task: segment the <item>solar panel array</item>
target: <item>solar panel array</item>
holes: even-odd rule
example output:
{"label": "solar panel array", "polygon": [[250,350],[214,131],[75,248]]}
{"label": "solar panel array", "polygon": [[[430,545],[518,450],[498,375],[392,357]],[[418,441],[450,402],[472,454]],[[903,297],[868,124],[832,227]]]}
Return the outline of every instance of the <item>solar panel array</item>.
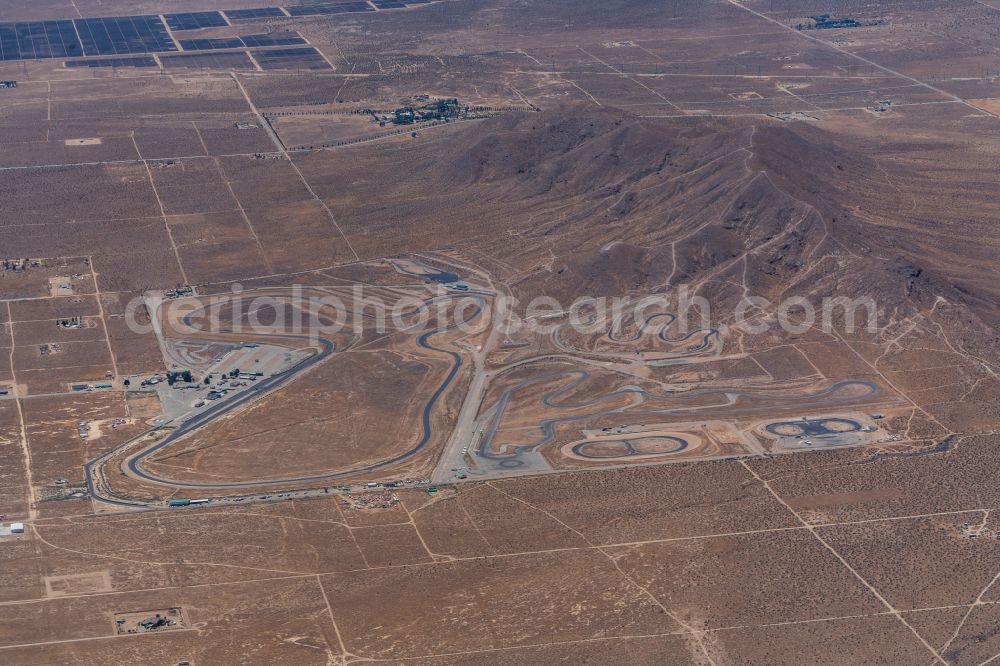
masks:
{"label": "solar panel array", "polygon": [[251,51],[253,57],[263,70],[286,69],[329,69],[329,63],[312,47],[299,48]]}
{"label": "solar panel array", "polygon": [[349,3],[337,4],[301,5],[285,7],[291,16],[301,16],[324,15],[344,13],[376,11],[371,6],[364,2],[347,2]]}
{"label": "solar panel array", "polygon": [[196,69],[236,69],[251,70],[255,69],[246,52],[241,52],[190,54],[177,54],[162,56],[160,59],[165,69],[177,68]]}
{"label": "solar panel array", "polygon": [[284,32],[280,33],[259,34],[242,36],[240,38],[245,46],[251,47],[285,46],[306,44],[306,40],[295,32]]}
{"label": "solar panel array", "polygon": [[166,14],[164,17],[170,29],[179,31],[200,29],[214,27],[224,27],[229,25],[219,11],[206,11],[204,12],[193,12]]}
{"label": "solar panel array", "polygon": [[67,61],[63,64],[70,68],[78,68],[82,67],[93,68],[116,67],[158,67],[156,60],[150,56],[127,56],[124,57]]}
{"label": "solar panel array", "polygon": [[[180,31],[229,26],[227,18],[234,20],[249,20],[272,17],[301,16],[325,15],[358,12],[375,12],[369,3],[358,0],[348,0],[338,3],[322,3],[287,7],[284,11],[278,7],[164,14],[165,21],[154,15],[92,18],[0,23],[0,61],[177,52],[178,48],[167,28]],[[188,50],[211,50],[307,44],[296,32],[279,34],[216,38],[180,39],[181,48]],[[372,0],[380,9],[389,9],[427,3],[433,0]],[[279,63],[284,58],[293,58],[280,51],[269,62]],[[314,54],[310,61],[323,60],[314,49],[306,49]],[[111,66],[96,63],[95,67]]]}
{"label": "solar panel array", "polygon": [[243,41],[238,37],[230,37],[226,38],[213,38],[185,39],[177,40],[184,51],[204,50],[227,49],[240,48],[244,46]]}
{"label": "solar panel array", "polygon": [[286,16],[280,8],[275,7],[273,8],[241,9],[237,10],[224,10],[224,13],[230,21],[251,20],[263,18],[280,17]]}
{"label": "solar panel array", "polygon": [[294,32],[283,32],[279,33],[247,35],[238,37],[218,38],[207,38],[179,40],[182,49],[186,51],[205,50],[232,49],[246,47],[261,47],[298,45],[307,44],[306,40]]}
{"label": "solar panel array", "polygon": [[178,50],[158,16],[134,16],[78,19],[74,20],[82,43],[83,55],[115,55],[156,52],[168,52]]}
{"label": "solar panel array", "polygon": [[0,61],[54,58],[82,55],[80,43],[77,39],[72,20],[57,20],[0,24]]}
{"label": "solar panel array", "polygon": [[392,9],[396,9],[431,3],[434,0],[372,0],[372,2],[379,10]]}

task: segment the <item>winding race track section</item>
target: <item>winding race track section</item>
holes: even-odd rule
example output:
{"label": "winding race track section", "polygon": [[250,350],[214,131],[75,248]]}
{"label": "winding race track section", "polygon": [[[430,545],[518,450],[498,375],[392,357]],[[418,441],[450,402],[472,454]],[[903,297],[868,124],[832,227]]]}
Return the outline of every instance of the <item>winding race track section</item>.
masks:
{"label": "winding race track section", "polygon": [[[646,335],[646,331],[655,320],[666,318],[666,322],[660,325],[655,339],[673,346],[685,343],[700,334],[701,342],[696,346],[677,352],[668,353],[668,358],[675,358],[679,359],[700,354],[719,344],[721,338],[719,330],[715,328],[707,328],[695,330],[677,337],[670,337],[669,332],[671,327],[678,318],[675,314],[663,311],[650,314],[629,338],[620,336],[622,314],[614,319],[603,338],[614,344],[620,345],[638,342]],[[552,333],[553,344],[563,352],[606,358],[621,357],[621,352],[607,352],[591,351],[574,348],[563,342],[561,332],[568,324],[560,324]],[[593,324],[596,319],[592,316],[588,324]]]}
{"label": "winding race track section", "polygon": [[[177,488],[202,488],[235,489],[327,481],[379,469],[408,459],[423,449],[433,436],[431,418],[432,412],[440,398],[454,379],[462,364],[462,357],[456,352],[435,346],[430,341],[431,337],[469,323],[478,317],[486,307],[485,299],[480,295],[464,293],[440,296],[427,301],[413,311],[414,315],[439,300],[459,298],[475,301],[476,307],[463,321],[440,327],[422,334],[416,341],[421,348],[449,356],[451,363],[449,371],[424,405],[421,420],[422,432],[418,440],[406,451],[380,462],[361,467],[314,475],[240,482],[199,483],[168,479],[145,471],[141,466],[142,461],[178,440],[252,400],[285,384],[298,375],[331,355],[336,349],[334,341],[323,338],[303,336],[277,335],[283,339],[303,339],[320,346],[319,352],[301,361],[287,370],[260,381],[250,389],[217,404],[183,422],[165,438],[125,459],[129,473],[142,480]],[[92,496],[114,504],[131,505],[136,503],[117,499],[98,492],[93,478],[96,465],[101,463],[100,458],[85,465],[88,488]],[[186,323],[201,310],[187,314]]]}
{"label": "winding race track section", "polygon": [[[753,410],[733,407],[739,397],[765,398],[791,405],[808,400],[826,398],[829,404],[843,403],[874,395],[878,387],[872,382],[864,380],[843,380],[812,393],[800,394],[788,394],[730,389],[704,389],[669,395],[658,394],[635,387],[622,387],[593,399],[580,402],[559,402],[558,398],[573,389],[590,376],[586,370],[568,370],[549,373],[523,381],[503,391],[491,407],[483,413],[487,424],[476,450],[477,456],[498,461],[505,467],[519,467],[524,464],[519,458],[523,453],[532,452],[553,441],[559,424],[591,419],[595,417],[624,413],[634,416],[660,416],[670,414],[696,413],[707,408],[725,406],[729,415]],[[549,418],[538,423],[540,437],[530,444],[507,445],[502,453],[495,452],[491,446],[513,394],[531,385],[561,378],[571,378],[559,387],[545,394],[540,401],[545,407],[558,410],[588,408],[621,394],[637,395],[643,398],[685,400],[705,395],[717,395],[724,398],[726,402],[706,407],[683,407],[655,409],[634,409],[635,405],[605,410],[597,409],[578,414]],[[848,398],[838,398],[834,395],[843,388],[860,387],[865,391],[861,396],[853,395]],[[576,446],[573,452],[587,458],[585,447],[578,451]]]}

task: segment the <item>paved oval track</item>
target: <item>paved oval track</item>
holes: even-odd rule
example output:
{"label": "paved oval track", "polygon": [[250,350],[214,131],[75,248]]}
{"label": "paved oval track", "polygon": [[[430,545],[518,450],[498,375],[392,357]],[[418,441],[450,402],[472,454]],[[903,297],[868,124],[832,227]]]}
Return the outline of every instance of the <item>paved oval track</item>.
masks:
{"label": "paved oval track", "polygon": [[[634,437],[615,439],[604,439],[581,442],[575,445],[570,449],[573,454],[583,458],[595,460],[612,460],[635,456],[659,456],[677,453],[688,448],[689,443],[680,437],[665,435],[638,435]],[[675,447],[668,450],[647,453],[635,450],[635,444],[645,440],[669,440],[675,443]],[[588,448],[604,444],[619,444],[624,445],[626,451],[622,454],[602,455],[587,452]]]}

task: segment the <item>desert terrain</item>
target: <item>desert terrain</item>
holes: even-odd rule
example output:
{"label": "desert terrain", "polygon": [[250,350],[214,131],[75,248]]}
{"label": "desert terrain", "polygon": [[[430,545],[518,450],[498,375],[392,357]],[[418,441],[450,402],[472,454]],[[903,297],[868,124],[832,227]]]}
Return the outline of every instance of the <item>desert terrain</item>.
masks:
{"label": "desert terrain", "polygon": [[543,2],[539,0],[295,0],[294,4],[176,0],[0,0],[0,664],[418,664],[983,665],[1000,662],[1000,316],[1000,4],[994,0],[700,0]]}

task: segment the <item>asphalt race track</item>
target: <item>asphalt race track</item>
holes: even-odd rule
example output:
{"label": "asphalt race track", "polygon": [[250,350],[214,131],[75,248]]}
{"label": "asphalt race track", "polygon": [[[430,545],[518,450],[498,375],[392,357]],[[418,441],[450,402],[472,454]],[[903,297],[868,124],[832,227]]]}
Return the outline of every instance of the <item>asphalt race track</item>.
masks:
{"label": "asphalt race track", "polygon": [[[653,417],[688,413],[695,414],[712,408],[725,407],[727,414],[752,413],[760,408],[734,408],[735,403],[740,396],[762,398],[788,405],[819,398],[829,398],[826,404],[839,404],[874,395],[878,388],[873,382],[862,380],[843,380],[810,394],[790,394],[720,389],[705,389],[670,395],[661,395],[635,387],[622,387],[596,398],[580,402],[559,402],[558,398],[570,391],[588,378],[590,373],[584,370],[569,370],[550,373],[523,381],[505,390],[483,415],[489,420],[476,450],[476,456],[497,461],[504,467],[513,468],[520,467],[523,463],[519,458],[523,453],[535,451],[554,440],[556,426],[563,423],[592,419],[596,417],[624,413],[634,416],[648,416]],[[724,398],[724,402],[711,406],[634,410],[634,405],[608,410],[597,409],[580,414],[546,419],[537,424],[541,435],[535,442],[509,446],[510,452],[496,453],[491,447],[512,395],[518,391],[536,383],[561,378],[572,378],[558,388],[545,394],[539,402],[545,406],[554,409],[579,409],[595,406],[613,397],[624,394],[635,395],[645,398],[683,400],[706,395],[716,395]],[[865,394],[845,399],[834,397],[839,390],[854,386],[864,387]]]}
{"label": "asphalt race track", "polygon": [[[765,427],[768,432],[775,435],[785,437],[835,435],[860,431],[862,427],[856,420],[839,418],[830,418],[790,421],[776,422]],[[842,429],[831,428],[832,424],[840,425]]]}
{"label": "asphalt race track", "polygon": [[[405,452],[368,466],[315,475],[241,482],[198,483],[173,480],[149,473],[140,466],[143,460],[189,434],[219,418],[232,412],[250,401],[282,386],[309,368],[333,354],[337,345],[331,340],[319,337],[280,335],[274,336],[284,339],[302,339],[321,346],[319,352],[302,360],[291,368],[262,380],[246,391],[218,403],[183,422],[166,437],[125,459],[129,472],[139,479],[177,488],[203,488],[236,489],[326,481],[382,468],[409,458],[423,449],[433,436],[431,414],[441,396],[455,378],[462,364],[462,358],[458,353],[435,346],[429,341],[433,336],[454,329],[461,324],[456,323],[423,333],[417,340],[419,347],[448,356],[452,362],[449,371],[424,405],[421,418],[422,432],[418,440]],[[460,323],[466,324],[477,318],[485,308],[485,299],[479,295],[464,293],[439,296],[427,301],[413,311],[413,315],[441,300],[459,298],[475,300],[476,308]],[[93,478],[94,466],[102,460],[98,459],[85,465],[87,485],[92,496],[111,503],[131,506],[137,503],[110,498],[98,491]],[[189,325],[191,319],[206,308],[202,308],[186,315],[183,322]]]}
{"label": "asphalt race track", "polygon": [[[644,436],[640,435],[634,437],[615,439],[605,439],[582,442],[573,446],[571,450],[573,454],[583,458],[599,460],[645,455],[664,455],[676,453],[688,449],[689,443],[685,440],[678,437],[662,435],[652,435]],[[666,450],[653,452],[645,452],[635,449],[636,445],[649,440],[659,441],[668,440],[675,444],[674,448]],[[588,449],[607,444],[616,444],[622,447],[622,452],[611,452],[607,454],[588,452]]]}

